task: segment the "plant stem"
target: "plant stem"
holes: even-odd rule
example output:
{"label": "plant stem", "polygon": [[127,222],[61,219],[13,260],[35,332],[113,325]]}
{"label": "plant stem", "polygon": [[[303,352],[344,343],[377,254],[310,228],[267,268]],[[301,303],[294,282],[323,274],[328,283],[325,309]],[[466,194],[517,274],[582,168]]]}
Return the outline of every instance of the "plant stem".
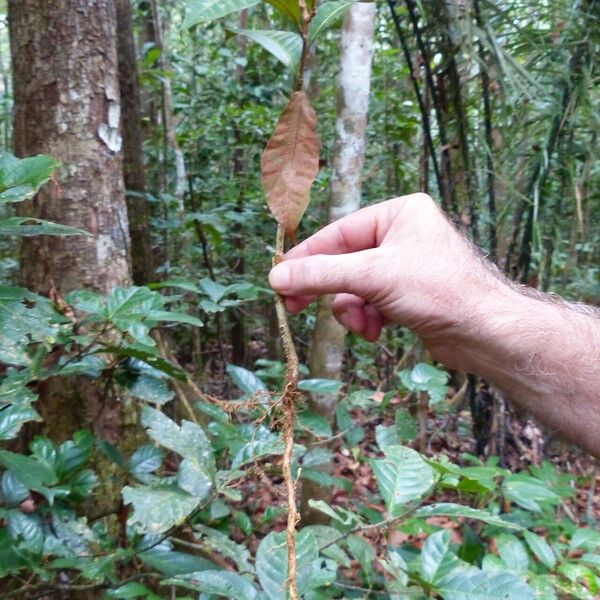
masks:
{"label": "plant stem", "polygon": [[[277,294],[275,300],[278,323],[287,366],[285,385],[281,399],[284,415],[283,431],[284,449],[282,469],[288,497],[288,516],[286,536],[288,555],[288,576],[286,584],[288,587],[291,600],[298,600],[298,595],[296,585],[296,567],[295,534],[299,516],[296,506],[296,497],[295,482],[292,475],[291,462],[294,443],[295,409],[295,401],[298,396],[297,388],[299,375],[299,363],[288,320],[283,297]],[[277,231],[276,252],[273,261],[274,266],[283,260],[285,241],[285,230],[280,224]]]}

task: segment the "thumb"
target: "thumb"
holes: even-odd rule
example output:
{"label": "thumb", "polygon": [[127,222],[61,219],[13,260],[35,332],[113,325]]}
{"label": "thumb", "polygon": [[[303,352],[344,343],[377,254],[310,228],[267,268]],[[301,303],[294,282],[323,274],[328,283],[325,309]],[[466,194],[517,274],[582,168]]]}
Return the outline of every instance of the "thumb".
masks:
{"label": "thumb", "polygon": [[295,259],[289,259],[275,266],[270,272],[269,281],[272,288],[279,293],[285,296],[300,296],[350,293],[368,300],[373,291],[373,283],[376,278],[370,267],[373,261],[371,255],[373,249],[350,254],[330,255],[316,255]]}

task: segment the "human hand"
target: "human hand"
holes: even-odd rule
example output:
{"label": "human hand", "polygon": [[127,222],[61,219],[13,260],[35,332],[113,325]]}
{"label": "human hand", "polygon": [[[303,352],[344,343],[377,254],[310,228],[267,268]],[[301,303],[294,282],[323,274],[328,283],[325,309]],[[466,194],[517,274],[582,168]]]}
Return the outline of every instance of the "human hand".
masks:
{"label": "human hand", "polygon": [[270,272],[270,286],[285,297],[286,308],[293,313],[299,312],[319,295],[334,294],[333,311],[338,321],[345,327],[371,341],[377,340],[384,325],[394,322],[407,327],[419,334],[433,354],[449,366],[453,361],[447,346],[454,335],[476,325],[482,301],[490,294],[506,287],[491,265],[481,258],[461,236],[429,197],[424,194],[414,194],[385,202],[360,210],[329,225],[288,252],[283,261]]}

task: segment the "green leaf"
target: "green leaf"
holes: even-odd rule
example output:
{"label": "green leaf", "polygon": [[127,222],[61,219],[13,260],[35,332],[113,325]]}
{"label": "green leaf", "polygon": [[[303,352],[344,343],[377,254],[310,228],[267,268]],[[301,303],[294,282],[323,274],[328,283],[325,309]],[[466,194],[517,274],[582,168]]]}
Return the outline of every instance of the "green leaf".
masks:
{"label": "green leaf", "polygon": [[312,499],[309,499],[308,503],[311,508],[319,511],[337,521],[341,523],[343,526],[348,527],[355,525],[363,525],[363,519],[357,514],[341,507],[336,507],[335,510],[324,501],[320,500],[316,501]]}
{"label": "green leaf", "polygon": [[501,559],[507,567],[507,569],[520,575],[524,575],[528,571],[529,565],[529,561],[528,554],[525,547],[522,542],[512,535],[506,534],[502,534],[496,538],[497,549]]}
{"label": "green leaf", "polygon": [[421,391],[427,392],[429,396],[431,406],[443,400],[448,390],[447,382],[449,375],[444,371],[425,363],[419,363],[411,370],[404,370],[399,373],[399,377],[404,387],[412,392]]}
{"label": "green leaf", "polygon": [[198,327],[203,327],[203,321],[196,317],[185,313],[176,312],[165,310],[153,310],[148,312],[147,319],[152,322],[170,322],[187,324]]}
{"label": "green leaf", "polygon": [[26,499],[27,499],[30,494],[29,488],[22,484],[13,473],[9,471],[5,471],[2,476],[0,487],[3,497],[9,507],[16,506]]}
{"label": "green leaf", "polygon": [[97,485],[98,479],[94,471],[90,469],[86,469],[76,473],[69,482],[73,499],[84,500],[88,498],[93,488]]}
{"label": "green leaf", "polygon": [[256,588],[246,579],[235,573],[225,571],[207,570],[187,574],[172,578],[162,582],[163,585],[176,585],[208,594],[212,594],[234,600],[255,600],[258,596]]}
{"label": "green leaf", "polygon": [[[47,341],[53,343],[58,332],[59,315],[56,314],[49,300],[30,292],[24,288],[0,287],[0,361],[9,364],[28,366],[31,361],[26,352],[28,345],[33,342]],[[22,389],[24,382],[19,380],[16,382],[17,390]]]}
{"label": "green leaf", "polygon": [[378,482],[379,488],[391,516],[399,516],[402,512],[406,503],[420,499],[431,490],[435,481],[434,473],[431,467],[424,461],[419,453],[409,448],[402,446],[387,446],[385,450],[385,457],[381,459],[371,459],[370,463]]}
{"label": "green leaf", "polygon": [[600,545],[600,532],[587,528],[579,528],[573,535],[569,544],[569,551],[572,552],[578,548],[582,548],[587,551],[595,551]]}
{"label": "green leaf", "polygon": [[48,465],[27,456],[3,450],[0,450],[0,464],[11,472],[18,478],[20,482],[32,489],[40,491],[44,489],[44,485],[53,485],[58,482],[58,478],[54,470]]}
{"label": "green leaf", "polygon": [[524,531],[523,534],[526,542],[530,549],[540,562],[549,569],[553,569],[556,564],[556,556],[552,548],[544,538],[529,531]]}
{"label": "green leaf", "polygon": [[12,539],[19,543],[20,546],[33,553],[38,554],[42,552],[44,541],[44,534],[41,521],[37,515],[33,514],[25,514],[15,509],[8,511],[7,525],[9,533]]}
{"label": "green leaf", "polygon": [[128,388],[129,392],[136,397],[151,403],[162,405],[173,399],[175,393],[169,387],[166,382],[162,379],[145,374],[140,374]]}
{"label": "green leaf", "polygon": [[306,411],[304,411],[298,414],[298,425],[302,428],[309,431],[311,433],[316,437],[325,438],[331,438],[333,434],[329,423],[326,418],[319,414]]}
{"label": "green leaf", "polygon": [[[261,586],[270,600],[282,600],[284,586],[288,575],[287,550],[285,532],[277,533],[271,532],[261,542],[256,553],[256,569]],[[310,531],[301,530],[296,536],[297,586],[300,595],[309,587],[313,573],[313,563],[318,557],[318,547],[315,537]]]}
{"label": "green leaf", "polygon": [[55,169],[59,166],[58,162],[47,156],[40,155],[23,159],[19,159],[8,153],[0,153],[0,203],[17,202],[33,197],[38,190],[51,176]]}
{"label": "green leaf", "polygon": [[396,432],[401,441],[406,442],[411,442],[416,439],[417,433],[417,428],[415,419],[406,409],[398,409],[395,414],[395,422]]}
{"label": "green leaf", "polygon": [[231,540],[228,535],[212,528],[200,524],[194,526],[194,529],[199,535],[202,545],[211,548],[223,556],[232,560],[236,565],[239,572],[254,573],[254,568],[251,561],[251,555],[246,547]]}
{"label": "green leaf", "polygon": [[282,14],[290,18],[296,25],[300,25],[300,16],[299,5],[297,0],[264,0],[272,6]]}
{"label": "green leaf", "polygon": [[143,530],[150,533],[162,533],[175,526],[181,525],[186,519],[199,505],[199,500],[186,492],[174,486],[153,487],[147,486],[133,487],[127,486],[122,489],[123,504],[133,504],[134,512],[129,519],[131,523],[139,524]]}
{"label": "green leaf", "polygon": [[312,533],[315,537],[319,548],[323,548],[319,553],[334,560],[341,565],[347,568],[351,568],[351,559],[339,544],[331,544],[332,541],[340,537],[340,532],[333,527],[324,525],[311,525],[304,528]]}
{"label": "green leaf", "polygon": [[214,457],[211,445],[203,430],[197,425],[188,421],[183,421],[181,427],[159,411],[146,406],[142,411],[142,424],[148,428],[148,435],[160,444],[180,454],[184,459],[179,468],[178,483],[180,487],[196,497],[200,501],[207,497],[214,484],[214,476],[216,469]]}
{"label": "green leaf", "polygon": [[231,469],[237,469],[249,463],[254,462],[258,459],[266,456],[283,454],[284,450],[284,441],[278,436],[274,436],[264,440],[258,439],[247,443],[243,445],[232,460]]}
{"label": "green leaf", "polygon": [[90,236],[89,232],[73,227],[55,223],[40,219],[29,217],[10,217],[8,218],[0,219],[0,234],[22,236],[26,237],[28,236],[47,235],[63,237],[64,236]]}
{"label": "green leaf", "polygon": [[64,477],[70,475],[86,462],[91,455],[93,449],[94,441],[93,437],[89,431],[78,431],[73,435],[73,440],[69,440],[60,445],[58,449],[58,458],[60,467],[59,474]]}
{"label": "green leaf", "polygon": [[258,4],[261,0],[188,0],[187,5],[183,28],[188,29],[200,23],[206,24],[226,16],[232,13],[238,12]]}
{"label": "green leaf", "polygon": [[504,520],[500,517],[483,510],[475,509],[465,505],[450,503],[439,503],[421,507],[416,510],[414,514],[419,517],[427,518],[435,516],[444,516],[473,519],[506,529],[518,531],[523,530],[522,526]]}
{"label": "green leaf", "polygon": [[227,372],[236,386],[245,394],[252,395],[258,392],[266,391],[266,388],[264,384],[255,374],[248,370],[241,367],[228,364],[227,367]]}
{"label": "green leaf", "polygon": [[307,379],[299,382],[298,389],[304,391],[312,393],[325,395],[336,394],[342,386],[344,384],[340,381],[329,379]]}
{"label": "green leaf", "polygon": [[317,9],[316,13],[309,26],[308,35],[308,42],[310,46],[316,41],[323,31],[335,23],[338,19],[342,18],[357,0],[336,0],[322,3]]}
{"label": "green leaf", "polygon": [[259,44],[287,67],[294,71],[297,67],[300,61],[302,50],[302,38],[296,33],[285,31],[261,30],[236,29],[232,28],[231,31],[244,36]]}
{"label": "green leaf", "polygon": [[541,504],[548,505],[555,505],[560,501],[560,497],[553,491],[548,486],[545,482],[523,474],[511,474],[505,478],[502,487],[505,496],[527,510],[538,512],[542,510]]}
{"label": "green leaf", "polygon": [[459,568],[451,572],[435,585],[444,600],[506,600],[510,599],[519,600],[534,600],[535,596],[527,584],[514,575],[500,571],[483,571],[477,568]]}
{"label": "green leaf", "polygon": [[182,381],[187,379],[186,373],[176,367],[156,354],[156,350],[150,346],[137,344],[133,345],[106,346],[97,352],[113,354],[117,356],[121,356],[135,358],[154,368]]}
{"label": "green leaf", "polygon": [[141,597],[145,598],[154,594],[152,591],[144,585],[138,582],[129,582],[115,589],[106,591],[106,595],[108,598],[131,599],[136,599]]}
{"label": "green leaf", "polygon": [[450,532],[447,530],[441,530],[429,536],[426,540],[421,552],[420,559],[420,569],[421,575],[426,582],[434,584],[460,565],[461,561],[456,556],[450,549]]}
{"label": "green leaf", "polygon": [[26,423],[32,421],[41,421],[42,419],[38,413],[33,408],[29,406],[10,405],[5,408],[0,409],[0,440],[7,440],[14,439],[18,434],[22,426]]}
{"label": "green leaf", "polygon": [[202,278],[199,283],[201,289],[210,299],[214,303],[218,304],[221,299],[226,295],[227,291],[227,287],[220,284],[214,281],[209,278]]}
{"label": "green leaf", "polygon": [[136,478],[143,483],[149,483],[157,478],[152,474],[161,467],[164,459],[164,453],[161,449],[151,445],[144,445],[135,451],[130,458],[128,462],[129,469]]}
{"label": "green leaf", "polygon": [[376,558],[376,552],[370,542],[363,538],[355,535],[350,535],[345,542],[350,553],[359,563],[361,567],[363,575],[365,576],[369,585],[371,584],[371,575],[373,571],[373,562]]}
{"label": "green leaf", "polygon": [[378,447],[382,450],[389,446],[400,445],[400,440],[396,430],[395,426],[387,426],[380,424],[376,426],[375,432],[375,436]]}
{"label": "green leaf", "polygon": [[359,425],[354,425],[352,417],[348,410],[343,405],[338,405],[336,409],[336,421],[338,430],[344,433],[344,437],[349,445],[354,446],[358,445],[364,437],[364,428]]}
{"label": "green leaf", "polygon": [[176,551],[166,550],[160,547],[156,547],[139,554],[139,557],[145,564],[166,576],[171,577],[182,574],[203,570],[214,569],[215,565],[211,561],[185,553]]}

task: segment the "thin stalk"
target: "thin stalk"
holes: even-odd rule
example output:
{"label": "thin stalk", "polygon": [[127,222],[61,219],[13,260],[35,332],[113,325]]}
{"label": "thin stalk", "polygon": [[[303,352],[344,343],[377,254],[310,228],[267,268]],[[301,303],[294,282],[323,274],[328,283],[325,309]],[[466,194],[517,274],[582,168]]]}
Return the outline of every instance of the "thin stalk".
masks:
{"label": "thin stalk", "polygon": [[[296,573],[295,532],[299,517],[296,506],[296,496],[295,481],[292,475],[291,462],[294,444],[295,404],[299,374],[299,361],[290,328],[283,297],[277,293],[275,300],[275,304],[280,333],[287,366],[285,385],[281,398],[284,415],[283,435],[285,447],[284,448],[282,469],[288,497],[288,516],[286,536],[288,555],[288,573],[287,584],[291,600],[297,600]],[[273,261],[274,266],[283,260],[285,241],[285,230],[280,224],[277,229],[276,252]]]}

